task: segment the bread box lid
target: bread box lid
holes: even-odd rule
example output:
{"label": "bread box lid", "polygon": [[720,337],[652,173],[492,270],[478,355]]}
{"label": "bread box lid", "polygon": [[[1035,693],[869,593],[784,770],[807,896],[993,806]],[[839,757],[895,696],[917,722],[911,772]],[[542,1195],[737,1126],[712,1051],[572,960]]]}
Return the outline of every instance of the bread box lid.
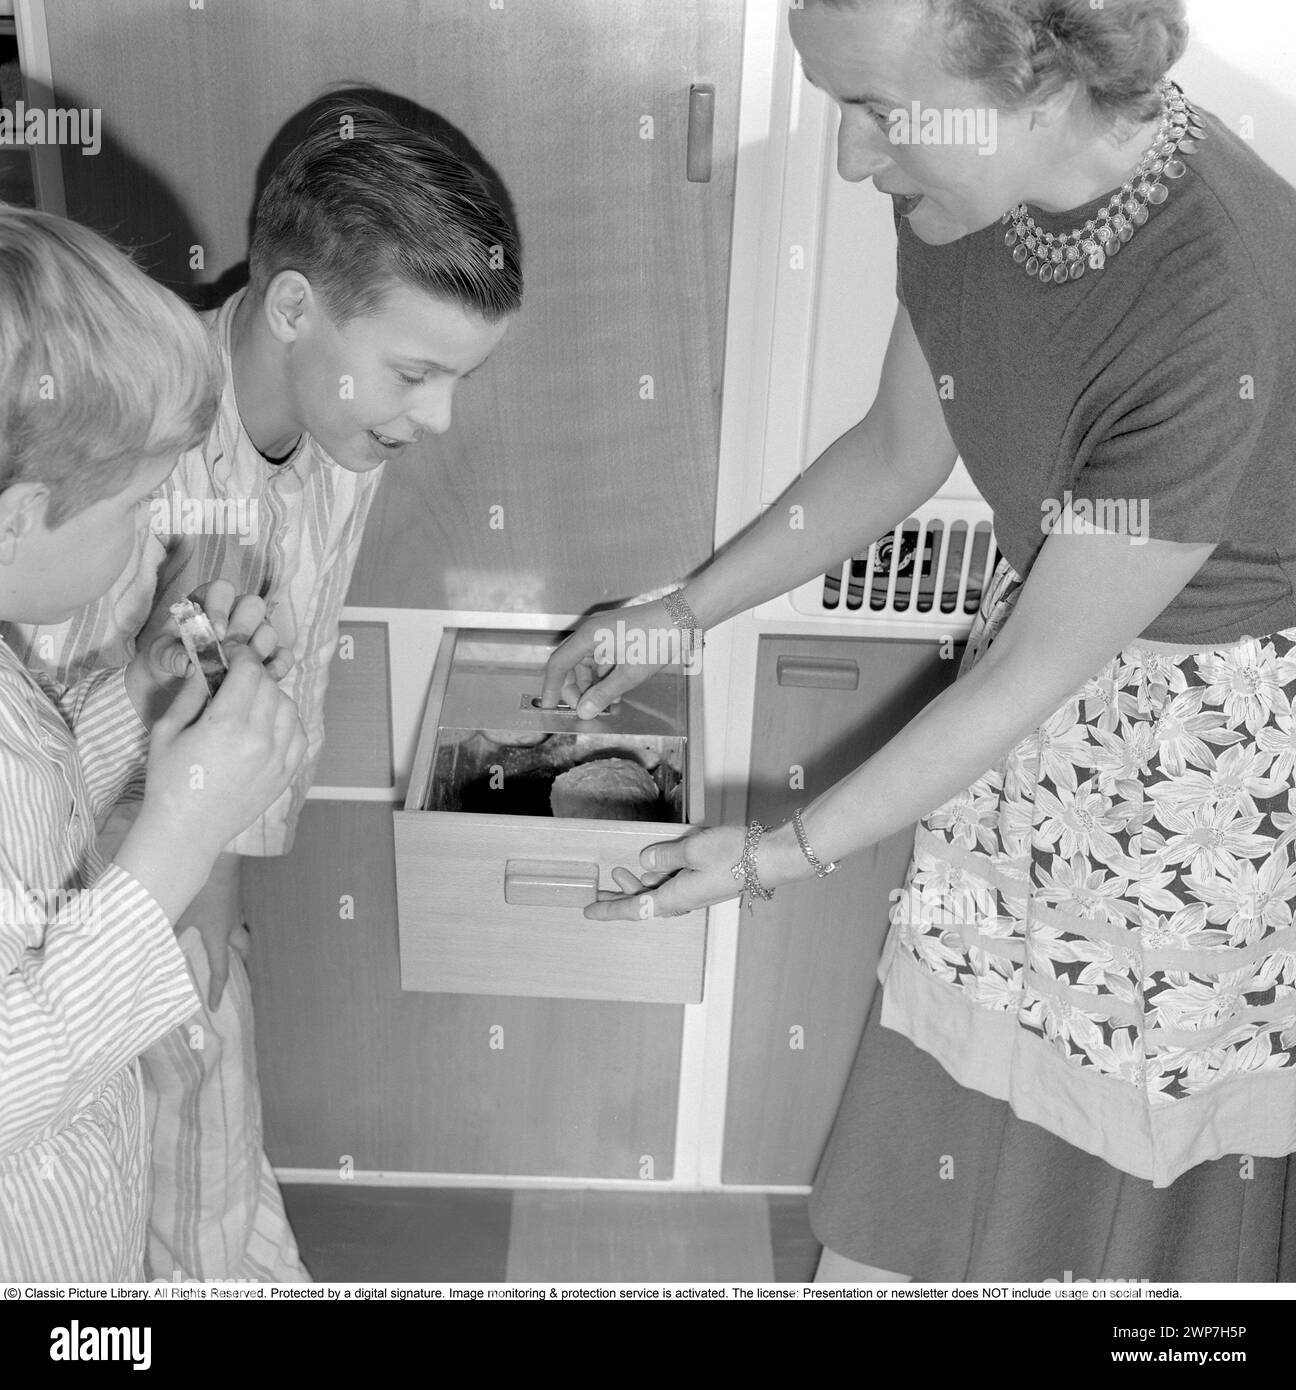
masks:
{"label": "bread box lid", "polygon": [[545,710],[538,707],[546,662],[560,640],[553,634],[465,629],[458,632],[438,721],[439,728],[480,728],[524,734],[578,733],[637,736],[687,736],[686,674],[679,664],[662,668],[607,711],[591,720],[581,719],[568,707]]}

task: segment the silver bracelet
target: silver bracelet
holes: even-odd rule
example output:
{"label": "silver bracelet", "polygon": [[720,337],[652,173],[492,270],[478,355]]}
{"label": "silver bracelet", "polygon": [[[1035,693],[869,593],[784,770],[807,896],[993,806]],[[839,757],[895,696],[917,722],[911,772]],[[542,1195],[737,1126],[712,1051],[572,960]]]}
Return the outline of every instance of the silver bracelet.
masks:
{"label": "silver bracelet", "polygon": [[688,661],[691,661],[694,653],[704,640],[698,621],[684,597],[683,587],[678,587],[663,596],[662,601],[675,626],[683,630],[686,635]]}
{"label": "silver bracelet", "polygon": [[756,869],[755,852],[758,841],[767,828],[754,819],[748,827],[743,851],[738,861],[732,866],[730,871],[733,877],[743,885],[743,894],[747,897],[748,911],[752,910],[752,897],[768,902],[773,898],[775,890],[764,888],[760,883]]}
{"label": "silver bracelet", "polygon": [[802,853],[814,869],[817,877],[823,878],[834,871],[837,866],[837,861],[825,864],[814,854],[809,845],[802,821],[801,809],[797,809],[794,814],[793,821],[794,828]]}

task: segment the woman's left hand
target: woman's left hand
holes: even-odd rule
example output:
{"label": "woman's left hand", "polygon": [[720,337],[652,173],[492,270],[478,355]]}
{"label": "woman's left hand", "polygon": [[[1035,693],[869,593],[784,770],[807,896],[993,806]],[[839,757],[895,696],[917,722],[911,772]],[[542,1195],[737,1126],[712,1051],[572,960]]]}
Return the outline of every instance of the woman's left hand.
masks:
{"label": "woman's left hand", "polygon": [[599,891],[598,900],[584,909],[584,915],[593,921],[636,920],[680,915],[738,896],[743,888],[730,871],[742,855],[746,836],[745,828],[727,826],[697,830],[675,841],[660,842],[646,847],[640,855],[641,877],[624,868],[613,869],[612,875],[621,892]]}

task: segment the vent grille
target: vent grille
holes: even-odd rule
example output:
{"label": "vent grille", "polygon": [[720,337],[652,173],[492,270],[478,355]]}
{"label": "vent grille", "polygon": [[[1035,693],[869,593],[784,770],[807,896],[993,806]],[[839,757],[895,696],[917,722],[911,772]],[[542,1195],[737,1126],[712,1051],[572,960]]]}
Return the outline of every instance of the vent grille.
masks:
{"label": "vent grille", "polygon": [[795,609],[806,616],[904,625],[946,631],[969,628],[1000,556],[983,502],[967,507],[933,502],[837,569],[801,587],[792,596]]}
{"label": "vent grille", "polygon": [[839,571],[826,573],[823,582],[823,608],[828,612],[887,613],[909,616],[931,613],[974,615],[997,558],[990,524],[956,521],[946,525],[938,520],[923,524],[912,518],[870,546],[866,554],[852,558]]}

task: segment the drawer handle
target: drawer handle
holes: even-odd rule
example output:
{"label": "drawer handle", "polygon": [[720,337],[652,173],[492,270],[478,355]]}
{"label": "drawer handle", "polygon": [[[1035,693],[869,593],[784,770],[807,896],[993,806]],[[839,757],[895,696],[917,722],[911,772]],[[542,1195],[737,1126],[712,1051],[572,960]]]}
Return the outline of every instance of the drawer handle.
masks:
{"label": "drawer handle", "polygon": [[856,691],[859,684],[859,668],[856,660],[831,658],[803,658],[782,656],[777,659],[777,679],[780,686],[810,687]]}
{"label": "drawer handle", "polygon": [[506,903],[516,905],[582,908],[597,899],[600,867],[595,863],[568,861],[508,860],[505,865],[504,894]]}
{"label": "drawer handle", "polygon": [[[542,709],[539,696],[529,696],[524,694],[521,699],[520,708],[524,710],[541,710],[545,713],[575,713],[575,707],[565,702],[560,702],[548,709]],[[610,708],[599,711],[595,717],[609,717],[613,712]]]}
{"label": "drawer handle", "polygon": [[690,88],[687,139],[686,176],[689,182],[709,182],[712,174],[712,153],[714,122],[715,89],[713,84],[693,84]]}

